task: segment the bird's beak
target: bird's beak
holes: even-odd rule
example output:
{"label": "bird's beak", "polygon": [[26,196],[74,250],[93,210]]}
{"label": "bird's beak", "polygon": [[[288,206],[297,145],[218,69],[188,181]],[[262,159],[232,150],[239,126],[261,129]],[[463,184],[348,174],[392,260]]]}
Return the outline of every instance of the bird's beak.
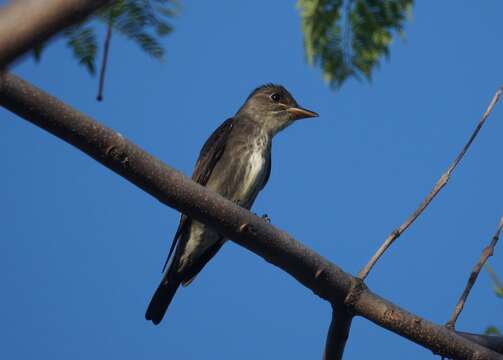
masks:
{"label": "bird's beak", "polygon": [[299,107],[291,107],[286,109],[286,111],[294,115],[296,120],[306,118],[318,117],[319,115],[315,112]]}

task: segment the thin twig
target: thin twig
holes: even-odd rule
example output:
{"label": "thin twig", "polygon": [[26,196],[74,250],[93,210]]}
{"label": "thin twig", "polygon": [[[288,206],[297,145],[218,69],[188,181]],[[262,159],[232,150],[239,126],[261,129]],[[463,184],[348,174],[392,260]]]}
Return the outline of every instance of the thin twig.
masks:
{"label": "thin twig", "polygon": [[482,116],[474,131],[461,151],[446,171],[440,178],[435,185],[432,191],[430,192],[419,206],[402,225],[390,234],[372,257],[365,267],[359,272],[358,278],[365,279],[375,264],[384,253],[391,245],[421,214],[447,183],[449,180],[451,175],[462,159],[476,137],[487,119],[493,110],[500,98],[503,91],[503,86],[497,90],[488,107]]}
{"label": "thin twig", "polygon": [[493,255],[495,247],[498,241],[501,232],[503,227],[503,216],[500,220],[498,227],[489,245],[483,250],[479,260],[473,269],[467,282],[466,286],[455,307],[451,316],[450,320],[446,323],[446,327],[453,330],[455,326],[457,320],[464,307],[467,298],[472,288],[475,283],[482,268],[487,261],[489,257]]}
{"label": "thin twig", "polygon": [[110,9],[110,14],[108,23],[106,36],[104,44],[104,50],[102,62],[101,67],[99,82],[99,87],[97,97],[97,101],[102,101],[103,99],[104,80],[105,78],[106,67],[108,60],[109,49],[111,40],[113,25],[113,9]]}

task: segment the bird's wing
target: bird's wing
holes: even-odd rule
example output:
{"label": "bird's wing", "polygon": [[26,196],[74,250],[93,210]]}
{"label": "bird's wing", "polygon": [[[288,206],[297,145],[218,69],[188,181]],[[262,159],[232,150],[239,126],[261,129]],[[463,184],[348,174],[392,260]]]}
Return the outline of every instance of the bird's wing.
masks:
{"label": "bird's wing", "polygon": [[[233,123],[234,118],[230,118],[225,121],[212,133],[203,146],[201,150],[191,179],[204,186],[207,182],[215,166],[222,155],[223,154],[228,137],[233,127],[234,121]],[[163,273],[165,269],[180,237],[190,226],[191,219],[183,213],[180,219],[179,225],[172,242],[168,256],[163,267]]]}
{"label": "bird's wing", "polygon": [[193,180],[202,185],[206,185],[207,182],[216,164],[222,155],[223,154],[228,137],[234,125],[234,118],[229,118],[220,125],[210,136],[202,148],[193,173],[192,178]]}
{"label": "bird's wing", "polygon": [[266,164],[266,172],[264,180],[260,189],[262,190],[266,185],[270,177],[272,165],[272,155],[271,157],[272,151],[268,151],[268,156]]}

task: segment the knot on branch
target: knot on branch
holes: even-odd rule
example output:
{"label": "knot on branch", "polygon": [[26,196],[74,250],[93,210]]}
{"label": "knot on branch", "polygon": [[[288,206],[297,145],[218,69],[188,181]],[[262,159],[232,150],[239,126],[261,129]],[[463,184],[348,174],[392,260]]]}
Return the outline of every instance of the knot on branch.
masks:
{"label": "knot on branch", "polygon": [[[490,245],[486,247],[485,247],[483,251],[483,256],[487,258],[493,256],[494,252],[494,247]],[[496,237],[493,237],[492,241],[495,242],[498,240],[498,237],[494,236]]]}
{"label": "knot on branch", "polygon": [[450,319],[445,325],[445,326],[448,330],[455,331],[455,323],[453,319]]}
{"label": "knot on branch", "polygon": [[396,238],[400,237],[401,233],[402,233],[400,229],[401,228],[396,228],[398,229],[393,230],[391,234],[391,237],[394,239],[398,239]]}
{"label": "knot on branch", "polygon": [[388,308],[384,313],[383,320],[388,324],[397,324],[401,321],[401,317],[399,313],[395,312],[396,311],[392,308]]}
{"label": "knot on branch", "polygon": [[451,174],[454,169],[455,168],[451,165],[447,171],[447,172],[443,174],[437,182],[435,186],[435,189],[439,189],[445,186],[448,182]]}
{"label": "knot on branch", "polygon": [[[123,144],[119,143],[117,144],[113,144],[108,147],[105,152],[107,157],[114,162],[119,162],[123,165],[126,165],[128,161],[128,157],[125,146]],[[119,135],[122,140],[122,137],[119,133]]]}
{"label": "knot on branch", "polygon": [[320,267],[322,268],[319,268],[316,272],[314,276],[315,279],[319,279],[320,277],[326,269],[325,267]]}
{"label": "knot on branch", "polygon": [[360,297],[361,293],[367,290],[367,287],[362,279],[356,278],[352,278],[350,290],[344,300],[344,305],[346,306],[346,310],[350,313],[351,313],[355,312],[353,310]]}
{"label": "knot on branch", "polygon": [[248,223],[243,223],[239,228],[239,232],[242,233],[248,233],[254,235],[256,234],[256,230],[252,225]]}

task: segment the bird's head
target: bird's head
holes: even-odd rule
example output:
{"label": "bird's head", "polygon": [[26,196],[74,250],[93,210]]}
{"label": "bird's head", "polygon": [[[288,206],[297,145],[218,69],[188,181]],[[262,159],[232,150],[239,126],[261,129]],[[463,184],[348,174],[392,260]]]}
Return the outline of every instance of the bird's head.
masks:
{"label": "bird's head", "polygon": [[282,85],[266,84],[255,89],[249,96],[244,104],[238,112],[238,115],[242,114],[247,116],[258,122],[272,135],[276,134],[297,120],[307,118],[318,117],[317,113],[300,107],[290,93]]}

